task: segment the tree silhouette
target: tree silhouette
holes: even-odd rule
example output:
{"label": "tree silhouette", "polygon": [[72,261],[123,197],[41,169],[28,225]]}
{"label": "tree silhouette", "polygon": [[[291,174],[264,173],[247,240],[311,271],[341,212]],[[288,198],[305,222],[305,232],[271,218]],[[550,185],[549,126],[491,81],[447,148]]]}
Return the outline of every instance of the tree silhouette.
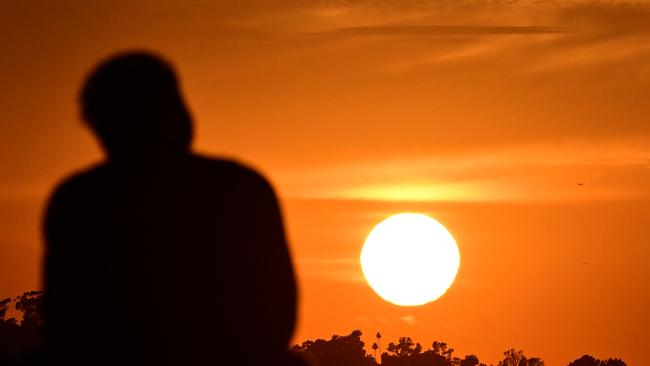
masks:
{"label": "tree silhouette", "polygon": [[1,301],[0,302],[0,322],[4,322],[6,313],[8,309],[12,302],[12,300],[11,298],[7,298]]}
{"label": "tree silhouette", "polygon": [[590,355],[585,354],[578,359],[571,362],[568,366],[626,366],[626,364],[623,360],[619,359],[614,359],[610,358],[606,360],[601,360],[597,359]]}
{"label": "tree silhouette", "polygon": [[448,347],[447,343],[443,342],[435,341],[432,344],[432,351],[437,355],[443,356],[444,357],[448,359],[452,359],[451,358],[452,353],[453,355],[454,349]]}
{"label": "tree silhouette", "polygon": [[[8,298],[0,301],[0,364],[4,365],[8,364],[21,362],[26,363],[28,358],[33,360],[38,352],[41,340],[41,330],[43,321],[41,315],[42,291],[30,291],[14,298]],[[22,315],[22,321],[19,322],[15,317],[7,318],[7,313],[12,307]]]}
{"label": "tree silhouette", "polygon": [[498,366],[544,366],[544,361],[540,358],[535,358],[527,359],[522,350],[509,349],[503,353],[505,357],[501,362],[500,360]]}
{"label": "tree silhouette", "polygon": [[337,366],[341,365],[350,366],[375,366],[376,362],[371,355],[367,355],[364,347],[364,343],[360,338],[363,333],[359,330],[355,330],[346,336],[335,335],[328,341],[321,339],[314,341],[306,341],[299,345],[294,346],[292,350],[301,354],[313,364],[321,366]]}
{"label": "tree silhouette", "polygon": [[381,344],[381,337],[382,337],[379,331],[378,333],[377,331],[376,335],[377,343],[380,355],[382,353]]}
{"label": "tree silhouette", "polygon": [[532,359],[528,359],[528,366],[545,366],[545,365],[544,361],[540,358],[530,358]]}
{"label": "tree silhouette", "polygon": [[460,366],[478,366],[480,362],[479,361],[478,357],[474,355],[466,355],[464,359],[460,360],[459,365]]}
{"label": "tree silhouette", "polygon": [[[334,335],[328,340],[307,340],[298,345],[293,345],[292,350],[310,362],[310,366],[377,366],[377,350],[380,351],[381,366],[485,366],[475,354],[469,354],[463,358],[453,357],[454,349],[444,342],[434,340],[430,349],[424,350],[422,345],[409,337],[400,337],[397,342],[388,344],[386,352],[382,353],[380,344],[381,334],[376,332],[376,341],[371,346],[374,356],[366,352],[364,343],[361,339],[362,334],[361,330],[354,330],[347,336]],[[46,365],[38,348],[43,321],[41,305],[42,291],[30,291],[14,298],[8,298],[0,301],[0,366],[9,365]],[[541,358],[527,358],[522,350],[510,349],[503,353],[504,359],[498,362],[498,366],[546,366]],[[628,366],[623,360],[616,358],[601,360],[589,355],[585,355],[571,362],[567,366]],[[11,308],[22,315],[22,322],[15,318],[6,318]]]}
{"label": "tree silhouette", "polygon": [[621,359],[616,358],[614,359],[610,359],[612,358],[605,360],[602,365],[603,366],[627,366],[625,362]]}
{"label": "tree silhouette", "polygon": [[397,345],[391,342],[388,344],[387,351],[398,357],[404,358],[414,356],[412,355],[420,354],[422,350],[420,343],[416,343],[409,337],[400,337]]}
{"label": "tree silhouette", "polygon": [[27,292],[15,299],[15,309],[23,314],[22,326],[36,325],[41,325],[43,322],[41,305],[42,307],[42,291],[30,291],[32,292]]}
{"label": "tree silhouette", "polygon": [[608,359],[603,363],[603,366],[627,366],[625,362],[621,359],[616,358],[614,359],[610,359],[612,358]]}
{"label": "tree silhouette", "polygon": [[524,362],[525,358],[522,350],[517,351],[514,349],[510,349],[503,353],[505,357],[504,360],[500,361],[498,365],[501,366],[526,366],[526,364],[520,365],[520,363]]}
{"label": "tree silhouette", "polygon": [[446,343],[437,341],[433,342],[431,349],[423,351],[421,344],[414,342],[410,337],[401,337],[397,344],[391,342],[388,347],[388,352],[381,355],[382,366],[476,366],[478,365],[485,366],[479,362],[478,357],[474,355],[466,355],[463,359],[456,357],[451,358],[454,350],[448,347]]}
{"label": "tree silhouette", "polygon": [[578,359],[571,362],[568,366],[600,366],[601,362],[601,361],[589,355],[584,355]]}

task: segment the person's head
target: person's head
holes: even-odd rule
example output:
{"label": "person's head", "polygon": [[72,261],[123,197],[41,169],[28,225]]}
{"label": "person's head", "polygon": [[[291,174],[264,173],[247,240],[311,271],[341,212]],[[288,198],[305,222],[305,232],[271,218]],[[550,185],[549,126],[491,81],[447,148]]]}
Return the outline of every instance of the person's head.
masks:
{"label": "person's head", "polygon": [[192,139],[192,121],[181,97],[176,76],[172,67],[162,58],[154,54],[146,52],[129,52],[116,55],[102,62],[91,72],[82,88],[80,98],[83,119],[95,133],[110,157],[158,154],[162,152],[180,152],[188,149]]}

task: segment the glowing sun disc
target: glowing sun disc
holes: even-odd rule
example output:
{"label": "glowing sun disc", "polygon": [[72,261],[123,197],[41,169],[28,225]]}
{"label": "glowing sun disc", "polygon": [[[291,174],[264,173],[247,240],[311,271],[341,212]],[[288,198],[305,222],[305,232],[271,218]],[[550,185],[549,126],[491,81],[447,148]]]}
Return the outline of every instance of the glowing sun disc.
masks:
{"label": "glowing sun disc", "polygon": [[394,215],[377,224],[368,236],[361,251],[360,260],[363,273],[370,287],[384,300],[400,306],[414,306],[421,305],[434,301],[444,294],[454,281],[460,264],[460,254],[456,241],[446,228],[436,220],[426,215],[411,213],[403,213]]}

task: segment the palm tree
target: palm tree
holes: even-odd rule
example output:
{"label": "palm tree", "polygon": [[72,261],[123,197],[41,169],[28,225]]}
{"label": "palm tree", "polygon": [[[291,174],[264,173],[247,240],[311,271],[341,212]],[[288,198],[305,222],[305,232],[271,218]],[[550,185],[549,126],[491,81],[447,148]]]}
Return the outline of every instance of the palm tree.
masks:
{"label": "palm tree", "polygon": [[374,357],[376,361],[377,359],[377,353],[378,345],[375,341],[372,346],[372,348],[374,352]]}

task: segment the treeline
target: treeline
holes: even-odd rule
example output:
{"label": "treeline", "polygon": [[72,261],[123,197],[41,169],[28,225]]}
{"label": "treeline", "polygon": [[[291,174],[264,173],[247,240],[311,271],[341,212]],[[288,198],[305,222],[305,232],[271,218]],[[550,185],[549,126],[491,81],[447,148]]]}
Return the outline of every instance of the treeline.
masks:
{"label": "treeline", "polygon": [[[488,366],[482,362],[473,354],[458,357],[454,355],[454,350],[444,342],[435,341],[427,348],[407,337],[401,337],[396,341],[383,345],[381,334],[376,334],[376,340],[371,346],[372,354],[368,354],[361,338],[362,334],[361,330],[355,330],[345,336],[334,335],[328,340],[319,339],[306,341],[299,345],[294,345],[291,349],[309,362],[313,366],[396,366]],[[0,301],[0,365],[24,363],[25,364],[38,364],[39,353],[40,338],[43,321],[41,308],[42,298],[42,291],[30,291],[14,298],[8,298]],[[544,361],[537,357],[527,357],[522,350],[509,349],[503,353],[504,359],[498,362],[498,366],[545,366]],[[589,355],[585,355],[567,365],[569,366],[626,366],[625,362],[619,359],[599,360]]]}
{"label": "treeline", "polygon": [[41,330],[43,321],[41,313],[42,291],[30,291],[14,298],[7,298],[0,301],[0,365],[15,364],[19,360],[26,362],[32,357],[35,357],[41,343]]}
{"label": "treeline", "polygon": [[[477,356],[472,354],[466,355],[462,358],[454,356],[454,349],[450,347],[444,342],[434,341],[427,350],[419,343],[414,342],[410,337],[400,337],[396,343],[392,342],[387,344],[382,352],[381,333],[376,333],[376,341],[372,346],[373,354],[367,354],[364,343],[361,339],[362,331],[354,330],[349,335],[343,336],[335,335],[329,340],[319,339],[315,341],[308,340],[299,345],[293,345],[292,350],[300,354],[314,366],[377,366],[380,362],[381,366],[488,366],[484,363],[480,362]],[[544,360],[537,357],[527,358],[522,350],[509,349],[503,353],[504,359],[498,362],[498,366],[545,366]],[[567,366],[626,366],[625,362],[619,359],[599,360],[589,355],[585,355],[571,363]]]}

